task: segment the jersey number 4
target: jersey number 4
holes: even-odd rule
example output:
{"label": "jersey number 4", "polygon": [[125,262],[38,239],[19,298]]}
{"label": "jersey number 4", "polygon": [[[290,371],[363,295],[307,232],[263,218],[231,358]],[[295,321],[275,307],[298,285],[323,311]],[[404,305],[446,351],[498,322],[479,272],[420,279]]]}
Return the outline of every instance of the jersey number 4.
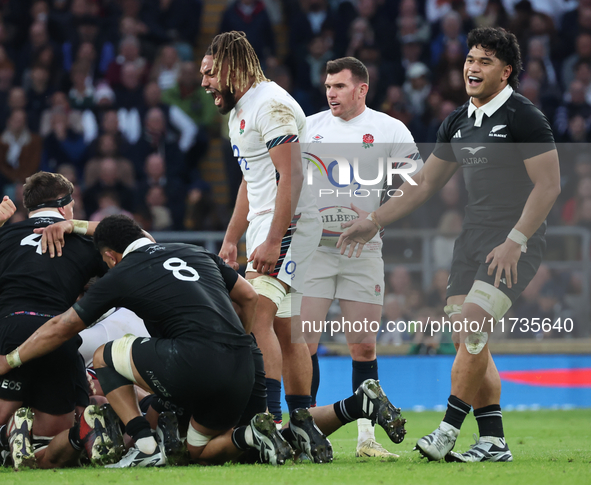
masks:
{"label": "jersey number 4", "polygon": [[172,271],[174,277],[180,280],[185,281],[198,281],[200,277],[197,271],[192,267],[188,266],[184,260],[177,258],[170,258],[163,263],[163,267],[168,270]]}
{"label": "jersey number 4", "polygon": [[21,246],[31,246],[36,247],[36,253],[41,254],[42,254],[41,243],[42,234],[32,234],[22,239],[20,243]]}

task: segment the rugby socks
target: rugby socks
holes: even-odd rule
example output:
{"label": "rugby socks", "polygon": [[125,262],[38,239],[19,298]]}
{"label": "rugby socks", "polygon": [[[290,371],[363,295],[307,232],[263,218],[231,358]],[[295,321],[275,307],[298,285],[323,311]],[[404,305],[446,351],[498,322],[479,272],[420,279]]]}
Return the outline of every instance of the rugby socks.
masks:
{"label": "rugby socks", "polygon": [[317,400],[317,393],[319,388],[320,380],[320,374],[318,358],[318,354],[316,353],[311,356],[312,362],[312,368],[313,372],[312,377],[311,394],[312,402],[311,407],[315,407]]}
{"label": "rugby socks", "polygon": [[69,429],[68,438],[69,442],[74,449],[74,450],[79,451],[83,450],[84,445],[80,436],[80,423],[75,423],[73,427]]}
{"label": "rugby socks", "polygon": [[457,430],[458,434],[465,418],[470,412],[471,406],[460,399],[453,395],[449,395],[448,402],[446,413],[441,424],[446,423]]}
{"label": "rugby socks", "polygon": [[490,436],[500,438],[504,438],[504,432],[503,428],[501,407],[497,403],[474,410],[474,415],[477,421],[480,436]]}
{"label": "rugby socks", "polygon": [[311,405],[312,399],[310,395],[286,395],[285,397],[288,407],[290,413],[296,409],[303,408],[308,409]]}
{"label": "rugby socks", "polygon": [[234,445],[237,448],[243,451],[248,450],[254,446],[253,436],[252,435],[252,430],[250,426],[241,426],[233,430],[231,439]]}
{"label": "rugby socks", "polygon": [[338,402],[334,403],[333,407],[336,414],[338,418],[343,425],[361,418],[363,418],[363,413],[361,405],[357,396],[355,394],[348,398]]}
{"label": "rugby socks", "polygon": [[[378,380],[378,369],[377,358],[372,361],[352,361],[352,379],[353,391],[354,393],[365,380],[370,379]],[[358,443],[360,444],[369,439],[375,439],[375,431],[370,419],[362,418],[357,419],[358,431]]]}
{"label": "rugby socks", "polygon": [[273,416],[274,421],[277,423],[282,423],[281,396],[281,381],[269,378],[266,378],[267,396],[267,404],[268,410]]}
{"label": "rugby socks", "polygon": [[134,418],[128,422],[125,428],[127,434],[134,440],[137,447],[140,451],[148,455],[153,454],[157,448],[157,444],[152,433],[149,423],[146,418],[142,416]]}

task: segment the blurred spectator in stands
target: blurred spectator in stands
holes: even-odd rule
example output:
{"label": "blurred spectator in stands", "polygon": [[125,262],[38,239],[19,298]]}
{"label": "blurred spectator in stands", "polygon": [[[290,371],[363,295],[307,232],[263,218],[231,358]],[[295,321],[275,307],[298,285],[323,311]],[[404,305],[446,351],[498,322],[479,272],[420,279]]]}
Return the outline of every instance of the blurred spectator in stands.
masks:
{"label": "blurred spectator in stands", "polygon": [[[117,111],[113,109],[106,109],[100,116],[100,134],[109,134],[114,137],[117,147],[119,156],[130,159],[132,150],[132,147],[120,129],[120,120]],[[97,152],[96,141],[91,148],[91,153],[96,154]]]}
{"label": "blurred spectator in stands", "polygon": [[[549,51],[543,39],[538,37],[533,37],[528,41],[527,56],[524,58],[526,63],[532,60],[536,60],[542,63],[542,67],[545,75],[545,79],[542,85],[543,90],[559,90],[559,82],[558,71],[549,54]],[[570,82],[564,85],[569,86]]]}
{"label": "blurred spectator in stands", "polygon": [[567,225],[573,225],[577,224],[580,218],[580,213],[584,203],[587,200],[591,200],[591,177],[583,177],[578,182],[575,195],[564,203],[562,210],[562,220]]}
{"label": "blurred spectator in stands", "polygon": [[31,80],[29,88],[26,93],[26,97],[28,101],[27,108],[29,127],[32,131],[38,133],[40,129],[41,117],[44,110],[48,108],[50,98],[53,93],[53,89],[49,85],[49,72],[43,66],[36,66],[31,69]]}
{"label": "blurred spectator in stands", "polygon": [[441,217],[437,228],[439,233],[433,240],[432,246],[433,254],[433,263],[436,268],[446,268],[450,270],[451,266],[454,244],[462,228],[462,216],[457,210],[447,210]]}
{"label": "blurred spectator in stands", "polygon": [[194,145],[198,130],[198,128],[190,116],[177,106],[168,104],[163,102],[161,89],[156,82],[149,82],[144,89],[144,102],[139,108],[140,117],[144,117],[148,110],[152,108],[159,108],[164,112],[167,122],[168,131],[174,131],[178,138],[178,146],[184,154]]}
{"label": "blurred spectator in stands", "polygon": [[0,130],[2,130],[6,127],[7,121],[11,114],[16,110],[26,110],[27,104],[27,98],[25,90],[21,86],[12,87],[8,93],[8,97],[6,105],[0,106]]}
{"label": "blurred spectator in stands", "polygon": [[418,62],[409,66],[406,73],[406,80],[403,86],[403,90],[409,102],[411,111],[415,117],[420,117],[424,114],[426,106],[426,99],[431,90],[431,85],[428,78],[429,74],[429,70],[425,64]]}
{"label": "blurred spectator in stands", "polygon": [[182,177],[186,172],[184,164],[184,160],[175,137],[167,133],[166,119],[163,111],[159,108],[152,108],[145,114],[142,135],[136,144],[132,146],[130,157],[136,172],[136,176],[141,181],[145,176],[143,170],[145,161],[149,154],[156,152],[160,154],[166,162],[168,176]]}
{"label": "blurred spectator in stands", "polygon": [[575,52],[569,55],[564,61],[562,65],[562,82],[564,86],[569,86],[575,77],[575,67],[580,60],[591,62],[591,33],[582,33],[577,36]]}
{"label": "blurred spectator in stands", "polygon": [[539,82],[533,79],[528,77],[520,82],[518,90],[516,90],[530,101],[539,109],[543,111],[541,102],[540,97],[540,86]]}
{"label": "blurred spectator in stands", "polygon": [[39,54],[47,47],[52,47],[54,54],[57,58],[59,51],[59,47],[50,40],[45,23],[37,21],[32,24],[29,30],[29,37],[27,41],[22,47],[16,60],[17,68],[17,79],[22,79],[22,76],[26,68],[34,62]]}
{"label": "blurred spectator in stands", "polygon": [[397,39],[392,34],[394,27],[390,20],[384,5],[375,0],[360,0],[357,2],[358,16],[367,20],[370,25],[375,37],[375,41],[374,46],[379,49],[381,58],[388,61],[392,61],[396,59],[400,50]]}
{"label": "blurred spectator in stands", "polygon": [[176,85],[180,70],[181,63],[176,48],[172,45],[164,45],[161,49],[153,64],[150,75],[150,80],[157,82],[159,87],[164,91]]}
{"label": "blurred spectator in stands", "polygon": [[[85,162],[89,158],[88,145],[84,140],[83,129],[79,119],[70,118],[67,112],[58,107],[52,109],[51,114],[51,131],[45,139],[44,144],[44,154],[43,169],[54,172],[59,164],[66,163],[73,165],[78,172],[78,176],[81,180]],[[73,120],[76,124],[72,124]]]}
{"label": "blurred spectator in stands", "polygon": [[125,65],[133,65],[136,70],[136,75],[139,83],[146,73],[147,64],[146,59],[140,56],[140,44],[138,38],[130,35],[123,38],[120,43],[119,48],[119,55],[110,63],[105,76],[106,80],[113,89],[117,89],[123,82],[123,70]]}
{"label": "blurred spectator in stands", "polygon": [[575,196],[577,189],[580,180],[587,177],[591,177],[591,154],[587,152],[586,145],[580,144],[576,145],[563,146],[564,158],[561,154],[561,176],[562,190],[559,199],[561,206],[568,200]]}
{"label": "blurred spectator in stands", "polygon": [[40,65],[49,71],[50,74],[49,79],[49,85],[54,89],[60,89],[63,81],[63,75],[58,47],[51,45],[47,45],[34,55],[32,60],[28,65]]}
{"label": "blurred spectator in stands", "polygon": [[502,27],[507,29],[509,21],[509,18],[501,0],[487,0],[485,11],[480,15],[476,15],[474,19],[475,25],[478,27]]}
{"label": "blurred spectator in stands", "polygon": [[591,104],[591,62],[583,60],[579,60],[575,66],[575,80],[581,81],[585,88],[585,96],[587,104]]}
{"label": "blurred spectator in stands", "polygon": [[450,101],[457,106],[463,105],[468,100],[468,96],[466,93],[465,85],[463,75],[463,71],[460,69],[454,68],[447,71],[440,80],[437,88],[444,100]]}
{"label": "blurred spectator in stands", "polygon": [[591,230],[591,197],[587,197],[581,201],[576,214],[575,219],[578,226]]}
{"label": "blurred spectator in stands", "polygon": [[562,141],[569,127],[570,120],[576,116],[581,116],[584,120],[588,120],[591,115],[591,105],[587,103],[585,95],[585,86],[580,80],[575,80],[570,84],[568,93],[565,94],[563,104],[556,109],[554,125],[555,135],[558,141]]}
{"label": "blurred spectator in stands", "polygon": [[336,17],[327,0],[299,0],[299,8],[296,13],[288,18],[289,25],[290,29],[289,44],[291,60],[291,65],[297,66],[307,51],[307,47],[311,39],[317,36],[326,36],[332,44],[333,38],[333,32],[336,26]]}
{"label": "blurred spectator in stands", "polygon": [[141,70],[133,63],[125,63],[121,69],[121,82],[114,90],[116,101],[116,105],[118,109],[123,108],[127,110],[131,110],[142,104],[143,98],[143,86],[141,83]]}
{"label": "blurred spectator in stands", "polygon": [[91,110],[86,110],[82,112],[78,110],[71,109],[67,95],[60,91],[53,93],[50,99],[50,105],[41,115],[40,129],[39,133],[44,137],[48,136],[52,129],[52,120],[53,112],[57,109],[67,114],[68,120],[68,126],[78,133],[82,133],[83,137],[84,143],[88,145],[95,139],[98,133],[98,126],[96,118]]}
{"label": "blurred spectator in stands", "polygon": [[9,184],[23,184],[25,179],[37,171],[41,162],[42,140],[40,136],[30,131],[27,126],[26,112],[20,108],[13,111],[8,119],[6,128],[0,136],[0,187]]}
{"label": "blurred spectator in stands", "polygon": [[[398,15],[395,19],[401,39],[400,40],[404,41],[404,37],[411,35],[418,41],[422,43],[430,41],[430,25],[420,13],[416,0],[401,0],[398,7]],[[414,27],[411,32],[405,32],[405,25],[409,25],[407,20],[411,20]]]}
{"label": "blurred spectator in stands", "polygon": [[[415,139],[415,141],[433,143],[436,141],[437,133],[441,124],[441,123],[459,106],[452,101],[446,100],[438,104],[437,109],[437,116],[430,122],[426,131],[426,137],[423,139]],[[437,98],[437,96],[430,95],[430,99]]]}
{"label": "blurred spectator in stands", "polygon": [[323,85],[326,66],[326,62],[334,57],[327,42],[325,37],[318,35],[310,39],[307,48],[307,55],[300,60],[297,70],[297,74],[296,83],[299,88],[310,92],[317,89]]}
{"label": "blurred spectator in stands", "polygon": [[259,0],[236,0],[227,7],[223,14],[220,26],[220,32],[237,31],[244,31],[249,41],[253,47],[261,63],[264,67],[268,64],[275,64],[276,49],[274,32],[264,3]]}
{"label": "blurred spectator in stands", "polygon": [[[383,332],[378,333],[378,344],[383,345],[400,345],[409,338],[408,332],[397,331],[399,327],[402,330],[402,324],[396,325],[400,322],[404,322],[402,316],[401,306],[398,300],[394,294],[390,293],[384,296],[382,319],[382,328]],[[389,324],[389,326],[387,322],[393,322]]]}
{"label": "blurred spectator in stands", "polygon": [[157,2],[153,2],[156,10],[154,16],[157,24],[164,34],[163,41],[167,42],[184,43],[185,47],[190,49],[196,43],[201,23],[202,0],[160,0]]}
{"label": "blurred spectator in stands", "polygon": [[443,17],[441,24],[441,32],[431,43],[431,66],[437,66],[447,44],[451,41],[458,41],[462,47],[464,56],[467,54],[466,36],[462,30],[462,19],[459,13],[455,11],[451,11]]}
{"label": "blurred spectator in stands", "polygon": [[[349,31],[349,42],[344,56],[355,56],[359,49],[364,46],[372,46],[376,44],[375,34],[368,19],[361,17],[357,17],[351,24]],[[311,42],[307,44],[308,52],[311,50]]]}
{"label": "blurred spectator in stands", "polygon": [[151,153],[145,160],[144,170],[145,178],[137,185],[137,206],[142,206],[147,207],[146,200],[151,189],[157,187],[163,190],[166,201],[166,207],[168,207],[172,216],[172,225],[175,230],[182,230],[185,211],[185,194],[186,190],[183,181],[177,176],[167,171],[167,164],[165,159],[158,153]]}
{"label": "blurred spectator in stands", "polygon": [[564,45],[565,52],[572,53],[576,48],[576,40],[579,35],[583,33],[591,33],[591,0],[579,0],[578,7],[570,12],[565,13],[562,19],[560,36]]}
{"label": "blurred spectator in stands", "polygon": [[460,70],[462,73],[465,61],[465,56],[464,49],[459,40],[450,40],[445,46],[439,61],[434,71],[436,78],[439,79],[451,70],[454,69]]}
{"label": "blurred spectator in stands", "polygon": [[386,94],[386,98],[382,104],[381,111],[401,121],[407,127],[411,124],[413,117],[408,103],[400,86],[392,85],[387,88]]}
{"label": "blurred spectator in stands", "polygon": [[556,110],[560,104],[562,95],[558,84],[550,82],[547,75],[546,65],[540,58],[530,58],[525,64],[525,70],[522,79],[522,83],[528,80],[532,80],[536,82],[538,86],[538,93],[540,106],[539,107],[550,121],[554,118]]}
{"label": "blurred spectator in stands", "polygon": [[93,84],[87,82],[88,74],[88,66],[78,63],[73,65],[70,74],[72,86],[68,95],[70,106],[74,109],[82,111],[94,108],[94,100],[95,90]]}
{"label": "blurred spectator in stands", "polygon": [[185,227],[188,230],[213,230],[217,231],[226,229],[227,223],[227,217],[220,216],[220,209],[215,203],[210,189],[208,185],[201,182],[195,182],[189,189],[186,200]]}
{"label": "blurred spectator in stands", "polygon": [[397,266],[388,274],[388,278],[387,282],[391,292],[396,295],[396,297],[403,309],[407,299],[413,289],[413,283],[409,272],[407,268],[403,266]]}
{"label": "blurred spectator in stands", "polygon": [[393,81],[396,85],[403,85],[405,78],[405,74],[410,65],[423,60],[424,54],[424,46],[415,35],[405,35],[401,41],[401,56],[399,62],[399,66],[395,69],[395,73]]}
{"label": "blurred spectator in stands", "polygon": [[97,197],[97,210],[90,215],[89,220],[92,221],[100,221],[106,217],[113,215],[123,214],[133,219],[133,214],[122,207],[117,192],[111,190],[107,190],[100,193]]}
{"label": "blurred spectator in stands", "polygon": [[8,94],[13,85],[15,70],[14,64],[8,56],[4,47],[0,45],[0,106],[5,106],[8,98]]}
{"label": "blurred spectator in stands", "polygon": [[87,187],[84,193],[84,204],[88,213],[92,214],[100,208],[99,199],[100,195],[106,192],[111,192],[117,195],[117,200],[123,209],[133,213],[135,205],[135,191],[131,188],[124,184],[120,177],[117,162],[115,159],[108,157],[101,161],[99,169],[98,178],[94,185]]}
{"label": "blurred spectator in stands", "polygon": [[104,133],[98,138],[96,146],[96,153],[94,157],[85,164],[84,171],[84,186],[89,187],[95,184],[99,177],[101,161],[105,158],[112,158],[117,163],[118,179],[122,181],[125,185],[131,188],[135,187],[136,180],[135,173],[132,163],[126,158],[122,156],[119,151],[116,137],[110,133]]}
{"label": "blurred spectator in stands", "polygon": [[167,206],[167,198],[163,188],[159,186],[154,186],[149,188],[144,202],[150,213],[152,222],[152,230],[157,231],[169,230],[173,229],[173,223],[171,211]]}

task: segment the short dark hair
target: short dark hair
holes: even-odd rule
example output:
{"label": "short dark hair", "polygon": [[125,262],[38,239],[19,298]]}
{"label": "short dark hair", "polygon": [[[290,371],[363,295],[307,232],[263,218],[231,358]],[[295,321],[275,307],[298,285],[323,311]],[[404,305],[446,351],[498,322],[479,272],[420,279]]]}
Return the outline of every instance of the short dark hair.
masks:
{"label": "short dark hair", "polygon": [[132,219],[124,215],[120,214],[106,217],[97,226],[94,233],[94,242],[95,246],[99,252],[106,248],[108,248],[122,254],[128,246],[136,240],[146,236],[140,226]]}
{"label": "short dark hair", "polygon": [[345,57],[334,60],[328,61],[326,68],[326,74],[336,74],[346,69],[350,70],[353,78],[359,82],[369,84],[369,75],[366,66],[359,60],[353,57]]}
{"label": "short dark hair", "polygon": [[508,84],[515,90],[519,85],[519,76],[522,70],[522,63],[519,44],[515,35],[502,28],[485,27],[481,27],[472,30],[468,35],[467,42],[469,50],[476,46],[480,46],[486,51],[493,51],[495,56],[508,65],[512,65],[512,71],[508,79]]}
{"label": "short dark hair", "polygon": [[34,208],[44,203],[55,201],[63,197],[73,193],[74,187],[72,183],[61,174],[45,172],[41,171],[34,174],[26,179],[23,189],[23,200],[24,206],[28,209]]}

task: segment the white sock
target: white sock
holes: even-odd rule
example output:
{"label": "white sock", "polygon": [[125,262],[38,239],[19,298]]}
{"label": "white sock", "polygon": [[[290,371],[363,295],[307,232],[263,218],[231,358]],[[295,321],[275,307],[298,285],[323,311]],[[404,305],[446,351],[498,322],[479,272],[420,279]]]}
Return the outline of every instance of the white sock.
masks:
{"label": "white sock", "polygon": [[365,418],[361,418],[357,420],[358,430],[358,444],[362,443],[368,439],[375,439],[375,430],[371,423],[371,420]]}
{"label": "white sock", "polygon": [[157,445],[156,441],[152,435],[148,437],[138,439],[135,443],[137,448],[144,454],[151,455],[155,452]]}
{"label": "white sock", "polygon": [[446,422],[442,421],[439,426],[439,428],[446,432],[450,430],[452,430],[456,438],[460,433],[460,430],[457,428]]}
{"label": "white sock", "polygon": [[248,445],[252,447],[254,447],[254,445],[253,434],[252,429],[250,425],[246,427],[245,434],[245,440]]}

